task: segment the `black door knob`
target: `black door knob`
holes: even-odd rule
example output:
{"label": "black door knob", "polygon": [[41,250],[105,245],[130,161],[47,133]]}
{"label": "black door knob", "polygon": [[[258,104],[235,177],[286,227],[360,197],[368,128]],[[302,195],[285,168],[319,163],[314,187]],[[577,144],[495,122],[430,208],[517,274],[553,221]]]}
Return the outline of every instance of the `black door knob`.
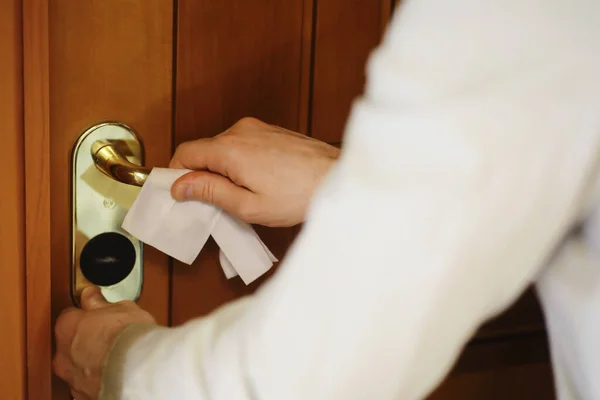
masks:
{"label": "black door knob", "polygon": [[136,259],[136,252],[134,246],[128,238],[121,234],[114,232],[106,232],[98,235],[89,240],[84,247],[81,253],[80,260],[80,267],[83,274],[92,284],[99,286],[110,286],[118,283],[125,279],[131,272],[134,267]]}

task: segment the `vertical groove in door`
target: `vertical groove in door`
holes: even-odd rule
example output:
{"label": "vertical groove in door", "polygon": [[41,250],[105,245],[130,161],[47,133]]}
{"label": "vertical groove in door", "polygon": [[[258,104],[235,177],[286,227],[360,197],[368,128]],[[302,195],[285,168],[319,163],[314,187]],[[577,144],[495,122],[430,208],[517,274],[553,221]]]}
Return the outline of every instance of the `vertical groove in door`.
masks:
{"label": "vertical groove in door", "polygon": [[299,82],[300,89],[298,132],[311,136],[310,127],[311,127],[312,105],[311,101],[313,88],[314,65],[315,32],[316,24],[317,0],[303,0],[303,15],[302,22],[303,26],[302,33],[302,39],[301,72]]}
{"label": "vertical groove in door", "polygon": [[[179,0],[173,0],[173,12],[172,47],[172,81],[171,100],[172,104],[171,119],[171,155],[175,151],[176,145],[176,133],[177,85],[177,69],[178,47],[178,38]],[[173,276],[174,260],[169,257],[168,266],[168,286],[169,290],[168,301],[168,325],[173,326],[172,306],[173,302]]]}
{"label": "vertical groove in door", "polygon": [[394,3],[395,0],[381,0],[381,29],[382,35],[384,34],[386,30],[392,14]]}
{"label": "vertical groove in door", "polygon": [[368,57],[380,41],[382,32],[389,17],[390,7],[389,0],[372,1],[368,0],[322,0],[317,2],[317,7],[315,36],[313,90],[311,101],[312,106],[311,133],[313,137],[332,143],[340,143],[352,103],[356,97],[362,94],[365,80],[365,68]]}

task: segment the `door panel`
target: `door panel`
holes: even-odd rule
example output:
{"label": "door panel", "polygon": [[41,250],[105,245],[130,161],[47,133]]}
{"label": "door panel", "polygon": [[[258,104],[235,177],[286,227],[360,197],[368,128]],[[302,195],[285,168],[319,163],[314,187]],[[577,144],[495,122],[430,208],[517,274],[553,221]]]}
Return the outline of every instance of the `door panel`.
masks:
{"label": "door panel", "polygon": [[[70,165],[69,154],[79,136],[86,128],[105,120],[114,120],[125,123],[137,131],[145,147],[147,165],[167,166],[171,154],[172,74],[172,5],[168,2],[157,0],[134,1],[106,0],[88,1],[54,0],[50,2],[50,84],[51,160],[53,236],[52,256],[53,266],[53,305],[55,312],[70,304],[68,278],[70,254]],[[148,247],[145,256],[144,290],[139,303],[151,310],[161,323],[166,323],[168,315],[168,262],[167,257]]]}
{"label": "door panel", "polygon": [[[236,0],[207,1],[179,0],[178,14],[175,137],[175,144],[203,137],[210,137],[226,129],[242,117],[253,116],[290,129],[298,129],[306,115],[299,114],[302,89],[299,84],[303,75],[303,0],[259,0],[243,2]],[[218,248],[211,239],[192,267],[175,262],[172,283],[172,320],[175,325],[199,315],[204,315],[225,302],[253,290],[258,283],[246,287],[239,277],[227,281],[218,263]],[[260,229],[259,234],[277,257],[282,258],[294,234],[294,229],[277,230]]]}
{"label": "door panel", "polygon": [[[113,120],[127,124],[137,131],[145,147],[147,165],[167,166],[171,153],[172,104],[172,56],[173,8],[171,2],[160,0],[129,1],[113,0],[75,1],[69,0],[50,0],[49,7],[50,114],[52,245],[52,308],[54,317],[65,307],[71,305],[69,290],[70,240],[70,152],[82,131],[98,122]],[[143,290],[139,303],[150,311],[161,324],[168,324],[169,302],[169,262],[167,256],[146,245]],[[66,388],[55,379],[54,398],[67,398]]]}
{"label": "door panel", "polygon": [[2,123],[2,154],[0,158],[0,185],[3,195],[0,201],[0,215],[2,219],[0,226],[0,254],[2,254],[2,263],[0,267],[0,324],[4,327],[0,331],[0,387],[2,391],[2,398],[8,400],[22,400],[25,395],[25,340],[26,336],[25,323],[25,235],[24,209],[25,199],[24,182],[23,123],[23,99],[21,3],[17,0],[0,1],[0,48],[3,58],[0,64],[0,119]]}
{"label": "door panel", "polygon": [[389,18],[391,4],[390,0],[369,1],[361,0],[322,0],[317,2],[316,10],[314,54],[314,82],[312,96],[311,136],[332,143],[340,143],[352,102],[362,93],[365,79],[365,65],[369,54],[377,46]]}
{"label": "door panel", "polygon": [[[389,12],[388,0],[374,7],[372,2],[354,1],[351,7],[343,7],[343,1],[314,2],[297,0],[284,2],[278,0],[202,2],[178,0],[177,32],[176,121],[175,144],[201,137],[209,137],[226,129],[241,117],[252,116],[290,129],[314,134],[315,125],[319,138],[338,143],[341,137],[350,102],[362,90],[363,68],[368,51],[376,45],[382,31],[382,12]],[[218,265],[218,247],[210,240],[192,267],[175,262],[172,281],[172,323],[178,324],[196,316],[205,314],[227,301],[253,291],[264,279],[246,288],[239,278],[226,280]],[[258,234],[281,260],[298,229],[272,229],[257,227]],[[357,32],[342,42],[334,40],[353,30],[356,21],[362,29],[363,38],[356,43]],[[333,79],[340,70],[351,71]]]}
{"label": "door panel", "polygon": [[27,398],[31,400],[50,399],[52,378],[51,365],[52,340],[51,313],[51,230],[50,195],[51,182],[50,177],[49,113],[48,10],[48,2],[36,0],[22,0],[23,108],[25,179],[25,243],[27,330]]}

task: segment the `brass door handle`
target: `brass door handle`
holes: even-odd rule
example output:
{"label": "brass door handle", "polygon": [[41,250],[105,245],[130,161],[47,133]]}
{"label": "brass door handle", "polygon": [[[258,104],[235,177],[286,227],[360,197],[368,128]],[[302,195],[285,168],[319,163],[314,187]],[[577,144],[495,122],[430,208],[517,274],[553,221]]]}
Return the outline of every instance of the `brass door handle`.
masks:
{"label": "brass door handle", "polygon": [[125,140],[117,140],[113,141],[101,140],[96,140],[91,147],[91,155],[97,169],[109,177],[119,182],[135,186],[142,186],[145,182],[151,170],[150,168],[132,163],[127,158],[130,148]]}

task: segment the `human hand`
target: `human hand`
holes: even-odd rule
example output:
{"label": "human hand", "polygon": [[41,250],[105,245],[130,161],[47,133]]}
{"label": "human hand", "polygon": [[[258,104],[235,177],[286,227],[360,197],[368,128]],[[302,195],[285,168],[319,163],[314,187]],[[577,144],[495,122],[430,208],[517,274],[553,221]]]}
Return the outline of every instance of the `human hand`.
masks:
{"label": "human hand", "polygon": [[200,200],[217,206],[246,222],[275,227],[292,226],[303,222],[309,202],[318,184],[339,156],[339,149],[318,140],[250,118],[244,118],[227,130],[214,138],[198,140],[181,144],[177,149],[170,164],[170,168],[185,168],[199,171],[188,173],[177,180],[172,187],[172,196],[177,200]]}
{"label": "human hand", "polygon": [[81,309],[71,308],[64,310],[57,320],[55,327],[56,345],[56,354],[53,361],[53,368],[56,375],[70,384],[72,396],[77,400],[96,400],[99,394],[102,377],[103,368],[107,355],[118,335],[127,325],[135,323],[155,323],[154,318],[147,312],[143,310],[134,303],[129,301],[125,301],[113,304],[107,302],[101,293],[99,288],[91,287],[85,289],[81,295]]}

